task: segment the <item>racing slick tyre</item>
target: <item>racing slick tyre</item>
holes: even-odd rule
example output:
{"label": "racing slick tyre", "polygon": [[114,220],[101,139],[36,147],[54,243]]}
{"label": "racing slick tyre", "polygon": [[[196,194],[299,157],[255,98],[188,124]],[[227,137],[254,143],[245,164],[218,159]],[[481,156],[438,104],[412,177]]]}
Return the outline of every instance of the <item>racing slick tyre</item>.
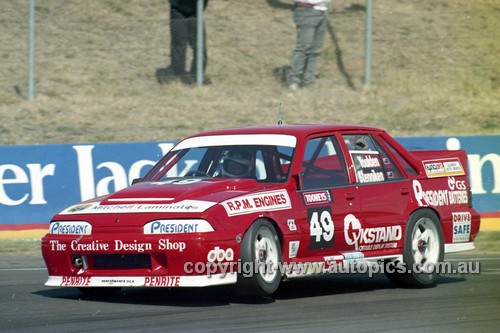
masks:
{"label": "racing slick tyre", "polygon": [[436,265],[444,260],[444,240],[442,230],[438,216],[431,210],[427,209],[423,209],[415,212],[410,216],[405,233],[403,257],[403,264],[393,268],[390,272],[386,269],[386,276],[394,283],[398,285],[409,286],[428,286],[434,284],[438,276],[436,269]]}
{"label": "racing slick tyre", "polygon": [[240,251],[240,258],[243,268],[251,268],[250,270],[244,269],[238,275],[235,292],[241,296],[266,296],[275,292],[279,286],[282,277],[278,265],[282,259],[281,247],[279,238],[275,228],[267,219],[257,219],[245,234],[242,241]]}

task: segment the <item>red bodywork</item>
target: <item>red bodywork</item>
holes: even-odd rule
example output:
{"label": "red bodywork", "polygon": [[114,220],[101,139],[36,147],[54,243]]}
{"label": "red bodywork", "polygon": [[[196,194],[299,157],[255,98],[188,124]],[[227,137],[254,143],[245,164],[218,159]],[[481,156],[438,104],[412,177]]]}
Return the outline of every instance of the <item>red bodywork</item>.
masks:
{"label": "red bodywork", "polygon": [[[408,152],[383,130],[357,126],[306,125],[290,125],[221,130],[199,134],[190,138],[238,135],[287,135],[297,138],[292,162],[281,166],[288,176],[282,182],[265,182],[244,178],[202,178],[195,181],[157,182],[153,175],[161,169],[162,161],[140,182],[118,192],[74,206],[53,217],[50,232],[42,240],[42,250],[49,274],[48,286],[201,286],[236,283],[237,275],[232,274],[208,277],[193,270],[196,263],[238,262],[241,238],[258,218],[268,219],[279,233],[283,262],[324,262],[352,258],[396,258],[402,255],[405,230],[410,215],[420,209],[432,209],[439,217],[447,252],[472,249],[474,239],[479,230],[479,214],[471,207],[466,167],[467,159],[464,151],[430,151]],[[303,162],[307,144],[311,139],[327,137],[338,144],[334,153],[325,157],[317,156],[315,162],[319,168],[332,168],[331,177],[344,177],[348,183],[341,186],[329,186],[320,175],[307,180],[304,174],[307,162]],[[364,152],[348,146],[347,137],[368,136],[377,146],[380,152]],[[151,234],[145,231],[147,222],[176,220],[179,233],[172,232],[172,224],[161,222],[161,231],[150,224]],[[333,156],[340,160],[330,163],[326,157]],[[323,222],[323,214],[329,215],[330,220]],[[76,220],[78,227],[70,228]],[[208,221],[207,226],[199,220]]]}

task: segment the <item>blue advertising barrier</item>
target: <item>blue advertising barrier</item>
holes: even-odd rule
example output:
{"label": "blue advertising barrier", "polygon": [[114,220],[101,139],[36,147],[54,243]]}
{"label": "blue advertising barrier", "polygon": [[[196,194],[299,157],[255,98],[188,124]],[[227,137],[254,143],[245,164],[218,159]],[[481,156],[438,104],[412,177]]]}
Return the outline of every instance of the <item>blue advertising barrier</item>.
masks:
{"label": "blue advertising barrier", "polygon": [[[144,143],[121,143],[42,145],[24,146],[0,146],[0,231],[3,225],[18,225],[40,223],[48,223],[52,216],[66,207],[81,201],[116,191],[129,185],[133,179],[143,177],[155,162],[174,146],[174,142],[148,142]],[[495,212],[500,210],[500,136],[473,136],[469,137],[416,137],[398,138],[399,142],[409,150],[448,149],[464,149],[468,152],[470,177],[475,209],[481,212]]]}
{"label": "blue advertising barrier", "polygon": [[48,223],[51,217],[69,205],[98,196],[110,193],[128,186],[133,179],[142,177],[150,170],[151,166],[173,147],[173,141],[163,143],[123,143],[72,145],[67,144],[57,145],[23,146],[0,146],[0,224]]}

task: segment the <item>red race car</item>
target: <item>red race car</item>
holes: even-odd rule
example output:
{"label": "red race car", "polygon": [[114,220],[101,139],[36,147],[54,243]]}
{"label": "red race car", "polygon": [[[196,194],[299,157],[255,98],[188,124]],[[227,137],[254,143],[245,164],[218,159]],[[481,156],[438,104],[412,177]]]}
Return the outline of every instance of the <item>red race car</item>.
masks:
{"label": "red race car", "polygon": [[200,287],[213,285],[234,284],[240,294],[267,295],[274,293],[283,279],[328,272],[336,272],[353,264],[383,264],[382,271],[396,284],[426,285],[434,283],[439,273],[435,268],[442,262],[445,253],[470,250],[480,225],[479,214],[473,209],[467,173],[467,156],[464,151],[407,151],[383,130],[368,127],[335,125],[284,125],[213,131],[195,135],[183,140],[161,159],[144,178],[134,181],[134,185],[109,195],[93,199],[65,209],[52,219],[48,233],[42,240],[42,250],[49,274],[47,286],[77,287],[84,292],[107,291],[122,287]]}

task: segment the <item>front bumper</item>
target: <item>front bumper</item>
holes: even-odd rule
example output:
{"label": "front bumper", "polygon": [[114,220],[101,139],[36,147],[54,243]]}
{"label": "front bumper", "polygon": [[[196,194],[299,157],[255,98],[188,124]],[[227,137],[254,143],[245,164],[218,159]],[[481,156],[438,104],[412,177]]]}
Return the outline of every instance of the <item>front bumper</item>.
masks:
{"label": "front bumper", "polygon": [[233,255],[216,257],[215,264],[222,264],[236,261],[239,253],[239,245],[234,238],[223,240],[221,236],[211,232],[210,235],[174,235],[161,237],[166,235],[149,235],[138,237],[126,234],[77,236],[71,235],[57,235],[49,234],[42,239],[42,254],[47,266],[48,274],[47,286],[73,287],[198,287],[231,284],[236,282],[236,274],[222,271],[199,271],[193,269],[197,263],[201,268],[209,264],[209,255],[215,252],[225,254],[228,250]]}

